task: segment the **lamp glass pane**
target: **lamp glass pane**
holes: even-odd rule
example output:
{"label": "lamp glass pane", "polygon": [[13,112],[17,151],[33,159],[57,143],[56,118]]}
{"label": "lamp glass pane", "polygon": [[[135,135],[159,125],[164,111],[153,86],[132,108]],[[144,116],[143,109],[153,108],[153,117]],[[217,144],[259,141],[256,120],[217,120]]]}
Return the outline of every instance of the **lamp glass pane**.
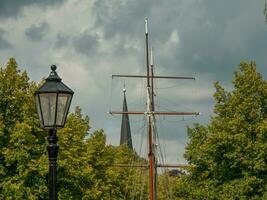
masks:
{"label": "lamp glass pane", "polygon": [[37,95],[39,94],[35,95],[36,102],[35,100],[36,104],[37,111],[41,125],[42,126],[43,126],[43,122],[42,115],[40,108],[40,106],[39,97],[38,99],[39,95]]}
{"label": "lamp glass pane", "polygon": [[42,93],[38,95],[40,95],[40,99],[41,109],[42,110],[44,126],[54,126],[55,124],[55,118],[56,100],[57,94],[55,93]]}
{"label": "lamp glass pane", "polygon": [[57,113],[57,117],[56,124],[59,126],[63,126],[65,122],[67,115],[68,110],[70,105],[71,95],[69,94],[58,94],[58,100]]}

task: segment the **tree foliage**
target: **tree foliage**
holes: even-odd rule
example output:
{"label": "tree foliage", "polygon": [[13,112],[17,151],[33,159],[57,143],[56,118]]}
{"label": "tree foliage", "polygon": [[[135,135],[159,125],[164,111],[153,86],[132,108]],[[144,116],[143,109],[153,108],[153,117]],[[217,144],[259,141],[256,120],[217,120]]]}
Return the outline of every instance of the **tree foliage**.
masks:
{"label": "tree foliage", "polygon": [[[234,199],[267,199],[267,179],[267,83],[256,71],[256,66],[254,62],[249,63],[241,62],[239,71],[234,74],[234,89],[228,93],[219,83],[215,83],[216,91],[214,95],[216,103],[214,109],[215,114],[208,125],[197,124],[192,128],[188,128],[189,142],[186,148],[185,157],[191,165],[188,175],[177,178],[168,178],[168,174],[163,174],[159,179],[158,185],[162,192],[158,192],[160,200],[171,194],[175,199]],[[103,130],[90,131],[89,118],[83,116],[80,108],[76,107],[75,111],[69,114],[65,127],[58,131],[59,142],[58,173],[58,187],[59,199],[107,200],[112,199],[118,200],[147,198],[147,174],[145,170],[111,167],[115,163],[125,164],[134,163],[145,163],[147,162],[125,146],[114,147],[106,144],[106,137]],[[48,161],[46,149],[46,143],[47,132],[39,128],[39,124],[33,95],[38,86],[35,82],[30,82],[27,73],[19,71],[15,59],[11,58],[5,67],[0,69],[0,199],[48,199],[47,193]],[[163,191],[167,180],[171,186],[171,190]]]}
{"label": "tree foliage", "polygon": [[[37,88],[37,84],[30,82],[26,72],[20,72],[14,58],[11,58],[5,67],[0,69],[0,199],[6,199],[19,200],[24,199],[39,200],[48,198],[47,182],[48,172],[48,158],[46,150],[47,141],[46,143],[47,132],[39,128],[39,123],[35,107],[34,96],[34,92]],[[135,189],[139,191],[143,186],[138,178],[140,178],[138,170],[126,169],[117,169],[109,167],[114,163],[126,163],[144,161],[133,152],[129,150],[125,146],[117,147],[106,145],[106,137],[103,130],[98,130],[90,133],[89,117],[83,117],[80,107],[76,107],[75,111],[69,115],[65,127],[58,131],[59,145],[58,168],[58,193],[59,199],[69,200],[67,199],[105,200],[114,199],[118,200],[127,198],[131,199],[140,194],[129,192]]]}
{"label": "tree foliage", "polygon": [[216,91],[214,95],[216,103],[214,109],[215,116],[211,117],[211,123],[205,126],[197,124],[188,130],[189,142],[186,148],[185,157],[192,166],[189,171],[189,174],[181,179],[177,183],[180,187],[176,189],[176,195],[188,199],[225,199],[229,200],[242,199],[266,199],[267,195],[267,129],[267,83],[256,70],[256,64],[253,62],[241,62],[239,71],[235,73],[233,83],[234,89],[228,93],[217,81],[215,84]]}

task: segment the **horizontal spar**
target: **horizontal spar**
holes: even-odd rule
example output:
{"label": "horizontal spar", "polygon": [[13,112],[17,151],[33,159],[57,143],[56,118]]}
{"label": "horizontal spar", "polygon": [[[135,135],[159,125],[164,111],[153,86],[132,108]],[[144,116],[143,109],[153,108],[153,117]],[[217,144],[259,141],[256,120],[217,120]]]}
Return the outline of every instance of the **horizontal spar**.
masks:
{"label": "horizontal spar", "polygon": [[161,115],[200,115],[200,113],[198,112],[173,112],[157,111],[151,112],[135,111],[122,112],[120,111],[111,111],[108,113],[112,115],[115,114],[130,114],[139,115],[143,114],[144,115],[148,114]]}
{"label": "horizontal spar", "polygon": [[186,164],[158,164],[157,167],[166,168],[187,168],[191,166],[187,164]]}
{"label": "horizontal spar", "polygon": [[[184,79],[195,80],[195,77],[186,77],[170,76],[153,76],[153,78],[164,79]],[[147,76],[137,75],[112,75],[112,78],[117,77],[132,78],[147,78]],[[152,78],[152,76],[149,76],[149,78]]]}
{"label": "horizontal spar", "polygon": [[200,113],[198,112],[172,112],[158,111],[154,111],[156,112],[152,112],[152,114],[159,115],[200,115]]}
{"label": "horizontal spar", "polygon": [[[113,165],[108,165],[106,166],[113,167],[123,167],[127,168],[127,167],[131,168],[129,167],[134,168],[147,168],[150,166],[146,164],[111,164]],[[162,168],[186,168],[190,166],[191,165],[185,164],[158,164],[157,167]]]}

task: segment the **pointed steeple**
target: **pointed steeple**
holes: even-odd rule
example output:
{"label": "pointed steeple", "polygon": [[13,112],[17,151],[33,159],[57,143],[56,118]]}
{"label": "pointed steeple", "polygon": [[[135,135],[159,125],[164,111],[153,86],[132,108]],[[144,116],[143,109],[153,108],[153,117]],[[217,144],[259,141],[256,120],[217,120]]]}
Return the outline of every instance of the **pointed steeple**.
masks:
{"label": "pointed steeple", "polygon": [[[133,150],[132,140],[131,135],[131,131],[130,126],[129,117],[127,113],[125,113],[122,115],[121,130],[120,145],[127,144],[127,145],[129,149]],[[126,90],[124,86],[123,93],[124,98],[123,103],[123,112],[128,112],[127,106],[126,95]]]}

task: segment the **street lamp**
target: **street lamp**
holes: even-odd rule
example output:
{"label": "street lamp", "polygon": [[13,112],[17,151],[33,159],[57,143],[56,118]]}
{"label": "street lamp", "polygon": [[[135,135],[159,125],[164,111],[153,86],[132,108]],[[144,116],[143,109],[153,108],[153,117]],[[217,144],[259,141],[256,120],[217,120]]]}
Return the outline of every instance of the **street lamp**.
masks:
{"label": "street lamp", "polygon": [[67,86],[62,82],[60,77],[56,74],[56,66],[52,64],[51,68],[51,72],[49,76],[45,81],[45,82],[35,93],[36,102],[37,110],[40,122],[42,128],[47,129],[49,131],[47,151],[48,151],[49,163],[49,176],[48,180],[49,188],[49,200],[57,200],[56,176],[57,172],[56,168],[57,168],[56,162],[57,162],[58,145],[57,144],[57,129],[64,127],[67,116],[71,102],[74,92]]}

